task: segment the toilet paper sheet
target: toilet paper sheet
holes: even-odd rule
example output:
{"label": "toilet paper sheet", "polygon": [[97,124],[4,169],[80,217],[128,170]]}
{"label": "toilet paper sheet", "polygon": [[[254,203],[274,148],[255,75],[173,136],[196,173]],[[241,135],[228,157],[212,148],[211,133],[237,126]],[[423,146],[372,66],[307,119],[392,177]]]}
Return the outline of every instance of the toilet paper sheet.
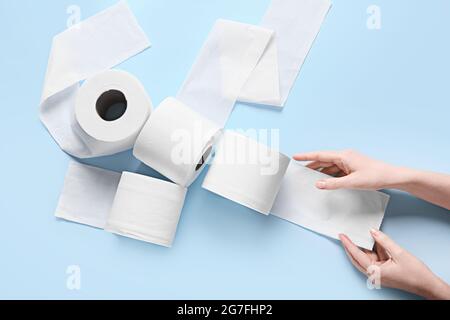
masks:
{"label": "toilet paper sheet", "polygon": [[104,155],[102,150],[90,149],[74,127],[76,127],[74,108],[80,81],[87,79],[98,73],[109,69],[148,48],[151,44],[125,2],[119,3],[55,36],[53,41],[48,63],[40,110],[40,116],[41,120],[60,147],[69,154],[81,158],[86,158]]}
{"label": "toilet paper sheet", "polygon": [[374,243],[369,231],[380,228],[389,199],[388,195],[380,192],[353,190],[340,190],[330,191],[320,190],[315,187],[317,181],[327,176],[321,173],[302,166],[292,161],[286,156],[259,143],[255,140],[235,132],[226,132],[218,146],[216,156],[204,181],[204,188],[221,196],[264,214],[271,214],[319,233],[337,239],[340,233],[347,234],[358,246],[372,250]]}
{"label": "toilet paper sheet", "polygon": [[177,97],[181,101],[219,125],[224,127],[237,101],[247,102],[282,107],[285,103],[309,51],[331,6],[330,0],[273,0],[273,1],[260,27],[226,20],[217,20]]}
{"label": "toilet paper sheet", "polygon": [[177,96],[179,100],[223,128],[232,111],[240,92],[251,74],[255,68],[273,36],[273,31],[257,26],[221,19],[216,22],[191,70]]}
{"label": "toilet paper sheet", "polygon": [[55,214],[57,218],[106,230],[113,233],[159,245],[168,247],[172,245],[176,232],[181,212],[183,208],[187,189],[172,183],[132,173],[125,172],[122,174],[85,165],[75,162],[71,162],[65,180],[64,185]]}
{"label": "toilet paper sheet", "polygon": [[120,173],[110,171],[84,165],[80,163],[72,161],[66,175],[63,189],[61,193],[55,216],[62,219],[102,229],[104,228],[114,200],[119,182],[121,177]]}
{"label": "toilet paper sheet", "polygon": [[369,250],[373,250],[374,242],[369,229],[380,229],[390,197],[386,194],[381,192],[357,190],[336,190],[330,191],[316,189],[316,182],[329,177],[317,171],[312,170],[292,161],[285,175],[279,192],[271,212],[275,216],[332,238],[339,239],[339,234],[346,234],[359,246]]}
{"label": "toilet paper sheet", "polygon": [[274,31],[274,35],[267,49],[239,95],[239,101],[282,107],[285,103],[306,58],[331,6],[330,0],[273,0],[260,26]]}

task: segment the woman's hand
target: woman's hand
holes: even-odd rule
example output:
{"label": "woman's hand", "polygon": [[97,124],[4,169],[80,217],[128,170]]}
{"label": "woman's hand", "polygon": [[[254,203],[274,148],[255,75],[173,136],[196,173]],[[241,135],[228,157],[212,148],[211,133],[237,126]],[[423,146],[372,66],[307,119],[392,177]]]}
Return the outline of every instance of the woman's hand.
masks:
{"label": "woman's hand", "polygon": [[294,156],[294,159],[298,161],[311,161],[308,167],[334,177],[317,182],[318,189],[331,190],[346,188],[351,189],[376,190],[393,188],[403,190],[429,202],[450,210],[450,175],[415,170],[402,167],[396,167],[367,157],[354,151],[344,151],[340,152],[326,151],[301,154]]}
{"label": "woman's hand", "polygon": [[378,273],[382,286],[404,290],[424,297],[428,299],[450,299],[450,286],[433,274],[431,270],[423,263],[411,254],[402,248],[380,231],[373,230],[371,233],[376,243],[376,250],[373,252],[359,249],[346,235],[340,235],[344,248],[353,265],[361,272],[371,278]]}
{"label": "woman's hand", "polygon": [[331,190],[344,188],[353,189],[378,190],[392,187],[400,180],[399,168],[387,164],[367,157],[354,151],[345,151],[339,152],[328,151],[324,152],[315,152],[295,155],[294,159],[298,161],[312,161],[307,167],[315,170],[319,170],[323,173],[335,177],[317,182],[317,187],[320,189]]}

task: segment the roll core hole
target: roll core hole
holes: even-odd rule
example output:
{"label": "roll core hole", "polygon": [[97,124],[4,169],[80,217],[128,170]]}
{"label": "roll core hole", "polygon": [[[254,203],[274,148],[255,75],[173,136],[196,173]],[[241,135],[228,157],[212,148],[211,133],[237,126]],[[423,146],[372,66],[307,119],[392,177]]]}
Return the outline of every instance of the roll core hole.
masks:
{"label": "roll core hole", "polygon": [[195,170],[198,171],[203,167],[208,159],[212,152],[213,147],[212,146],[208,148],[202,157],[197,165],[197,166]]}
{"label": "roll core hole", "polygon": [[117,90],[110,90],[103,93],[98,99],[96,103],[96,109],[99,116],[104,120],[109,122],[118,120],[124,115],[127,109],[127,101],[125,95],[121,92]]}

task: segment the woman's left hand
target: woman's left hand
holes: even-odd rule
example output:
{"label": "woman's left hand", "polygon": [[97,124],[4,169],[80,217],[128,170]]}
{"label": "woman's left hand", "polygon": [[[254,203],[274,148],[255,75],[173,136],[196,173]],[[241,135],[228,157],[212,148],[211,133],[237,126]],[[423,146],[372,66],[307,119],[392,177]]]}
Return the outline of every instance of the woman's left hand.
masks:
{"label": "woman's left hand", "polygon": [[450,299],[450,286],[438,277],[422,262],[414,256],[402,248],[381,231],[373,230],[371,233],[376,243],[376,247],[375,251],[361,250],[345,235],[340,235],[344,248],[353,265],[361,272],[366,275],[373,281],[379,280],[382,286],[404,290],[424,297],[428,299]]}

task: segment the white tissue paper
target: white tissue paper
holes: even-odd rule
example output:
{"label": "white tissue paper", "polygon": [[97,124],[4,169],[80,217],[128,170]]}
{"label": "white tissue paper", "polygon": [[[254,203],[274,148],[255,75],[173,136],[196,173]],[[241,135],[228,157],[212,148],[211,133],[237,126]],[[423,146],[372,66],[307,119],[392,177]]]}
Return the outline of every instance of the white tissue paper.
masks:
{"label": "white tissue paper", "polygon": [[221,19],[216,22],[177,97],[181,101],[220,126],[224,127],[237,101],[283,107],[309,51],[331,6],[330,0],[273,0],[260,27]]}
{"label": "white tissue paper", "polygon": [[235,104],[239,94],[267,47],[274,32],[257,26],[220,19],[216,22],[177,97],[182,102],[220,126],[224,127]]}
{"label": "white tissue paper", "polygon": [[390,197],[386,194],[381,192],[357,190],[320,190],[316,188],[316,182],[329,177],[322,173],[305,167],[295,162],[291,162],[283,181],[272,211],[273,215],[332,238],[339,239],[339,234],[347,234],[356,245],[372,251],[375,242],[370,234],[370,229],[380,229]]}
{"label": "white tissue paper", "polygon": [[109,70],[98,74],[88,80],[83,84],[78,93],[75,106],[75,116],[76,120],[73,129],[83,141],[92,154],[101,155],[113,154],[132,149],[139,133],[149,117],[152,109],[151,101],[140,82],[133,76],[126,72],[117,70]]}
{"label": "white tissue paper", "polygon": [[218,146],[215,158],[203,184],[204,188],[228,199],[264,214],[271,214],[324,235],[337,239],[340,233],[347,234],[358,246],[372,250],[374,243],[369,231],[380,228],[389,199],[388,195],[380,192],[351,190],[326,191],[317,189],[315,185],[317,181],[327,176],[293,162],[287,157],[274,150],[270,149],[250,138],[236,133],[226,132]]}
{"label": "white tissue paper", "polygon": [[221,196],[243,205],[268,216],[274,203],[277,194],[290,161],[288,157],[257,142],[257,141],[235,132],[227,131],[222,138],[218,146],[215,158],[205,179],[203,185],[204,188]]}
{"label": "white tissue paper", "polygon": [[57,218],[102,229],[105,227],[107,218],[110,212],[120,179],[121,174],[114,172],[84,165],[77,162],[71,162],[65,180],[64,185],[55,214]]}
{"label": "white tissue paper", "polygon": [[109,69],[148,48],[151,44],[125,2],[119,3],[59,34],[54,37],[51,52],[49,58],[40,111],[41,120],[60,147],[69,154],[81,158],[86,158],[104,155],[103,150],[90,149],[78,131],[73,129],[77,126],[74,114],[75,101],[78,93],[80,82],[93,76],[98,73]]}
{"label": "white tissue paper", "polygon": [[274,31],[274,36],[271,42],[239,96],[238,101],[282,107],[285,103],[303,64],[318,34],[331,5],[330,0],[273,0],[260,26]]}
{"label": "white tissue paper", "polygon": [[106,230],[116,234],[151,243],[167,247],[171,247],[175,236],[180,216],[184,203],[187,189],[172,183],[140,175],[125,172],[122,176],[117,192],[112,209],[107,222]]}
{"label": "white tissue paper", "polygon": [[202,171],[212,152],[214,146],[221,132],[220,128],[212,122],[197,113],[174,98],[167,98],[160,105],[152,115],[140,134],[135,144],[134,153],[135,157],[174,182],[184,187],[190,186],[196,179]]}
{"label": "white tissue paper", "polygon": [[71,162],[66,177],[63,188],[55,215],[58,218],[106,230],[124,236],[167,247],[172,246],[185,198],[187,189],[172,183],[137,174],[127,173],[122,174],[85,165],[75,162]]}

